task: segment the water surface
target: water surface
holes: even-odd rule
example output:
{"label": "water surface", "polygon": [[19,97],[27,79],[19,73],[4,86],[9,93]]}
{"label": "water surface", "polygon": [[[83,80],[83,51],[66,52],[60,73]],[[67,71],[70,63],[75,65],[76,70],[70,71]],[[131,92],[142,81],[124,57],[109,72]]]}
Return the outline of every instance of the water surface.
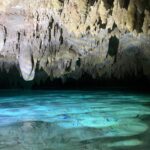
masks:
{"label": "water surface", "polygon": [[150,95],[137,93],[105,90],[97,91],[11,91],[0,91],[0,150],[150,150]]}

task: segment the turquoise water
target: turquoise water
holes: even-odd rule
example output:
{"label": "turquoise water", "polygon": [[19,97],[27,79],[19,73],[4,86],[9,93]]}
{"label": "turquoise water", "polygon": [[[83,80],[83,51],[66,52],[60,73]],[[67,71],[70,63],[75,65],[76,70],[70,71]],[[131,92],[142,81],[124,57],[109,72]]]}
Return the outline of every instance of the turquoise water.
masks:
{"label": "turquoise water", "polygon": [[101,90],[103,91],[0,91],[0,150],[150,150],[150,95],[128,92]]}

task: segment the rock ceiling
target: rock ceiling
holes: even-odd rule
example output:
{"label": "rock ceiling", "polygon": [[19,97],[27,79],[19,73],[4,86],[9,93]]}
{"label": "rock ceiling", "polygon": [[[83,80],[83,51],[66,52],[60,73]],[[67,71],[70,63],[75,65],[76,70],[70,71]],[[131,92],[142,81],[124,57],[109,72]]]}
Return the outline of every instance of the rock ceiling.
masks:
{"label": "rock ceiling", "polygon": [[43,72],[52,78],[65,78],[70,77],[78,79],[85,73],[89,74],[93,78],[109,78],[114,77],[118,79],[122,79],[128,76],[138,76],[142,74],[150,79],[150,0],[31,0],[0,0],[0,65],[2,69],[9,71],[12,66],[16,66],[20,72],[21,76],[27,81],[33,80],[37,74],[41,79]]}

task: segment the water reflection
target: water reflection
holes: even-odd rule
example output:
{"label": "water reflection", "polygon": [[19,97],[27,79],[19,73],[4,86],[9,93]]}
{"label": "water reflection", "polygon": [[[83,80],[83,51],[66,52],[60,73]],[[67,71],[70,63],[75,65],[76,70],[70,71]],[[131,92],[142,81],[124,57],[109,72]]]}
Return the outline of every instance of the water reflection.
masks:
{"label": "water reflection", "polygon": [[129,149],[138,150],[149,150],[150,132],[149,128],[150,126],[150,104],[150,95],[142,95],[131,93],[125,93],[117,91],[45,91],[41,91],[19,94],[19,91],[14,91],[14,95],[10,96],[4,95],[0,97],[0,149],[5,150],[78,150],[125,150]]}

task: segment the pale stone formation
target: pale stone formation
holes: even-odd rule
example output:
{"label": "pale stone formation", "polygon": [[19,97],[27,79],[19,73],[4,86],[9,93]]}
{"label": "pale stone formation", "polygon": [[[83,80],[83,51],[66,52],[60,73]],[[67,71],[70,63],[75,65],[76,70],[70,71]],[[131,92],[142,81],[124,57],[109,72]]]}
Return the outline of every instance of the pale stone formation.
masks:
{"label": "pale stone formation", "polygon": [[[82,76],[83,72],[88,74],[94,78],[102,78],[100,77],[109,78],[114,77],[118,79],[122,79],[129,76],[136,76],[143,75],[150,78],[150,8],[150,0],[31,0],[0,0],[0,50],[1,62],[11,61],[10,65],[17,64],[16,67],[20,66],[19,68],[24,79],[28,81],[34,79],[36,70],[39,77],[43,78],[41,72],[46,73],[51,78],[79,78]],[[109,42],[111,37],[116,36],[119,41],[118,49],[114,49],[114,52],[109,53]]]}
{"label": "pale stone formation", "polygon": [[1,27],[0,28],[0,51],[1,51],[4,45],[4,34],[3,29],[5,28]]}
{"label": "pale stone formation", "polygon": [[28,41],[23,41],[23,42],[20,46],[19,59],[18,57],[19,66],[21,71],[22,77],[23,75],[24,80],[29,81],[34,79],[35,73],[35,67],[32,53],[31,46]]}

